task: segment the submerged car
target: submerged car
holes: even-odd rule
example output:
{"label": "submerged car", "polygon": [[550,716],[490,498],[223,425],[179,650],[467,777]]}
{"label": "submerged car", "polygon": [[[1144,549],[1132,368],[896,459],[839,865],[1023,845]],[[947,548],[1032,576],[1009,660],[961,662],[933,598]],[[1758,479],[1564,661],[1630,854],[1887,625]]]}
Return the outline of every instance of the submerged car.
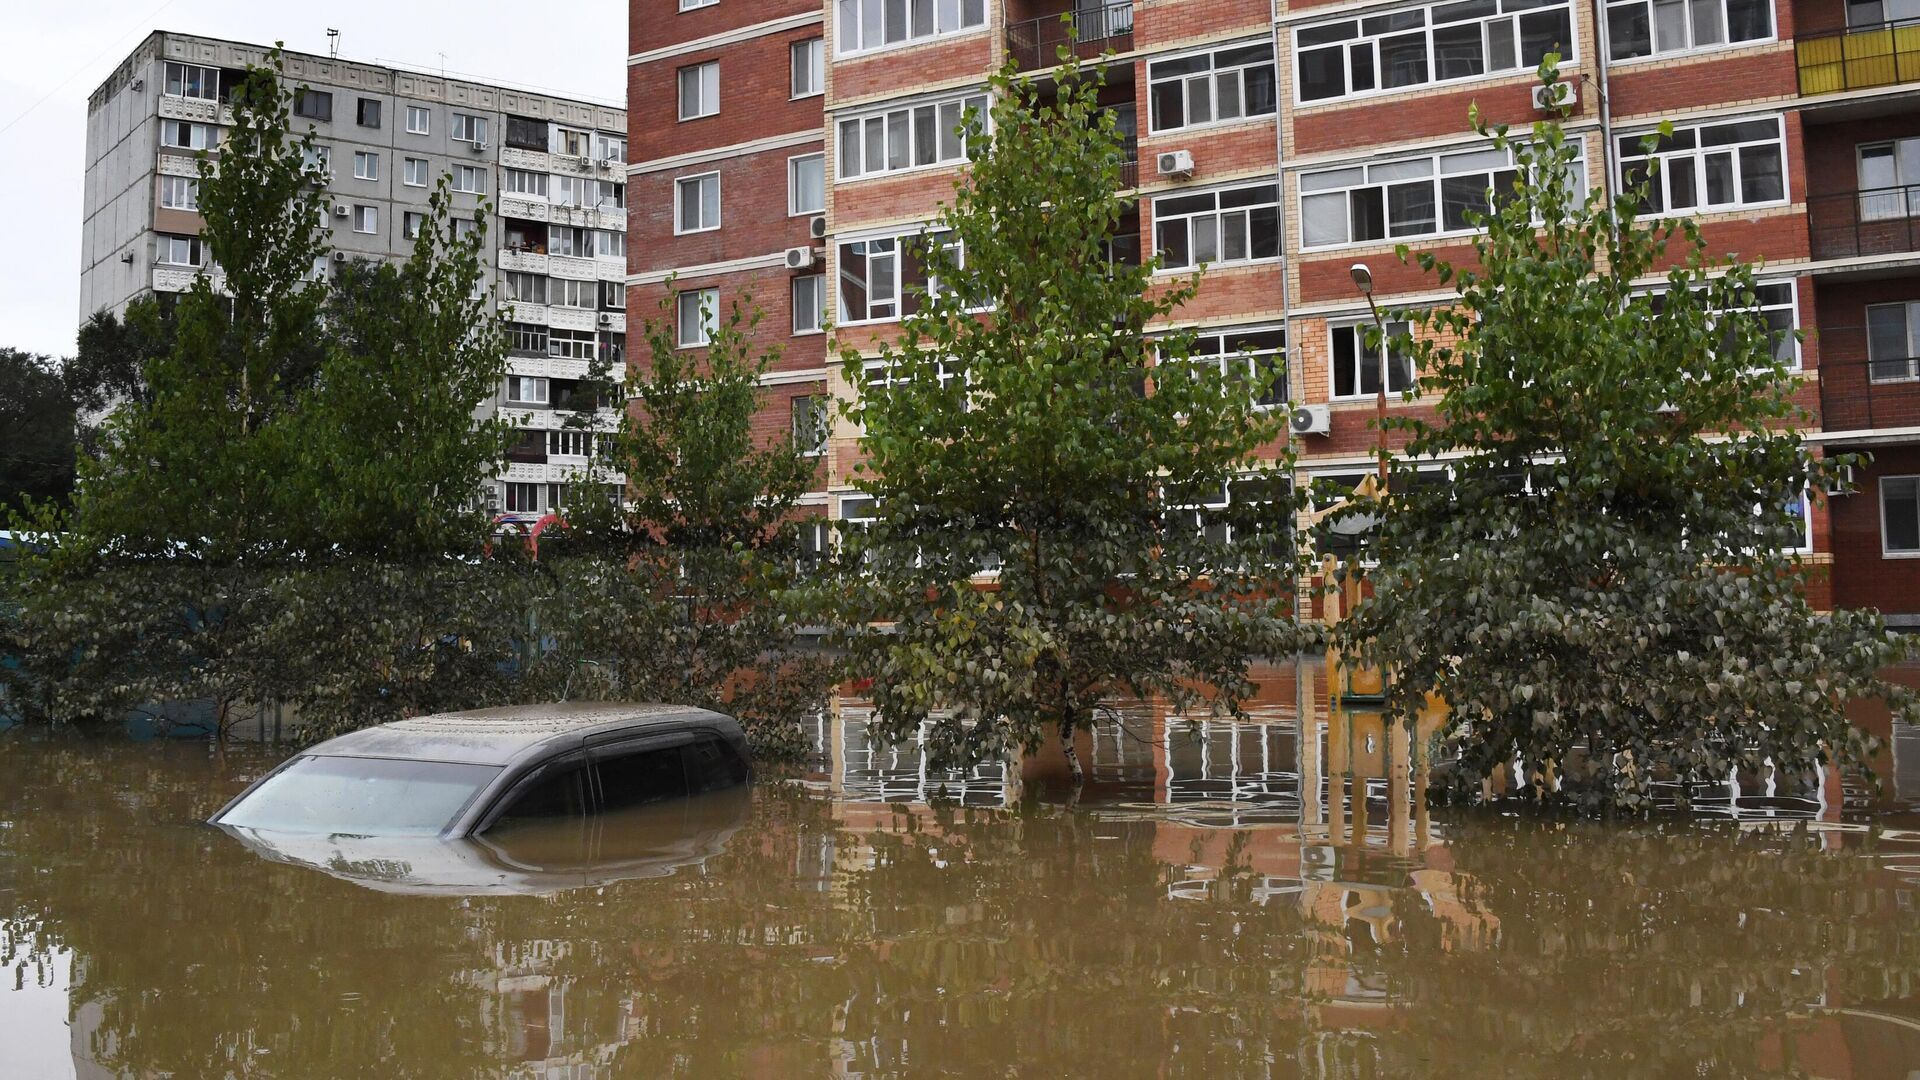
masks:
{"label": "submerged car", "polygon": [[739,787],[750,778],[745,739],[737,722],[721,714],[688,706],[570,703],[496,708],[412,718],[346,734],[310,748],[262,777],[210,819],[231,832],[283,836],[467,838],[517,825],[578,819]]}

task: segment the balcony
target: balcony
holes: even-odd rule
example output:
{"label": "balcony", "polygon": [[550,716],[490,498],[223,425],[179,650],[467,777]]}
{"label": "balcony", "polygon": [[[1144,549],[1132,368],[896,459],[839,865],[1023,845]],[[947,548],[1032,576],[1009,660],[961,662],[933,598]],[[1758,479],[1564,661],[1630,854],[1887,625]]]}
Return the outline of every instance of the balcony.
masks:
{"label": "balcony", "polygon": [[1894,85],[1920,79],[1920,20],[1911,19],[1851,27],[1846,30],[1800,35],[1795,42],[1799,92],[1806,96]]}
{"label": "balcony", "polygon": [[[1838,361],[1822,360],[1819,374],[1823,429],[1832,432],[1909,427],[1920,425],[1920,358]],[[1864,335],[1864,328],[1854,327],[1820,331],[1823,348],[1830,338]]]}
{"label": "balcony", "polygon": [[1807,199],[1811,252],[1815,259],[1847,258],[1920,251],[1920,185],[1857,190],[1812,196]]}
{"label": "balcony", "polygon": [[1126,52],[1132,49],[1134,11],[1131,0],[1124,2],[1077,8],[1069,12],[1057,12],[1009,24],[1007,31],[1008,50],[1022,71],[1050,67],[1059,62],[1059,50],[1064,47],[1081,60],[1092,60],[1109,51]]}

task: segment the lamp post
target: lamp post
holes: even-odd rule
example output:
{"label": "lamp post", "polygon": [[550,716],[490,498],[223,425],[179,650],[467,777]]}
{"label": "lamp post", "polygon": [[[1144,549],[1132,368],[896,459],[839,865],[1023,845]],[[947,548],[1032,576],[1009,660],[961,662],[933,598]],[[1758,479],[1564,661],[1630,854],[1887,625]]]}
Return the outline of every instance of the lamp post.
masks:
{"label": "lamp post", "polygon": [[1375,326],[1381,337],[1381,349],[1378,359],[1378,385],[1376,399],[1376,445],[1378,457],[1378,476],[1381,497],[1384,497],[1388,480],[1388,463],[1384,424],[1387,417],[1388,354],[1386,350],[1384,326],[1373,294],[1374,284],[1370,269],[1365,263],[1355,263],[1350,268],[1350,275],[1357,290],[1366,300]]}

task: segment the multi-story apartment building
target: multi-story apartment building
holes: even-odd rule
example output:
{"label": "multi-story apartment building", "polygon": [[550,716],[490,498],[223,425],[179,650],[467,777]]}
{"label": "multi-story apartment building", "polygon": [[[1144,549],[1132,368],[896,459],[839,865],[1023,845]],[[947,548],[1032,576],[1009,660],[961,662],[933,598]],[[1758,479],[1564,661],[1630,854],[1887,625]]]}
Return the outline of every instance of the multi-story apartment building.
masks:
{"label": "multi-story apartment building", "polygon": [[[1392,253],[1399,242],[1470,258],[1465,210],[1513,165],[1469,129],[1470,104],[1492,121],[1522,127],[1546,115],[1534,70],[1547,53],[1559,54],[1586,185],[1611,192],[1647,171],[1643,139],[1670,121],[1651,211],[1694,215],[1713,251],[1760,262],[1766,319],[1807,336],[1782,354],[1802,375],[1807,438],[1818,448],[1874,454],[1843,493],[1808,492],[1797,503],[1817,603],[1880,608],[1896,622],[1920,623],[1920,190],[1920,20],[1880,4],[1814,0],[1075,0],[676,0],[633,3],[629,109],[636,118],[630,270],[634,306],[659,303],[674,276],[684,344],[698,347],[700,297],[725,303],[748,294],[771,314],[760,331],[786,349],[765,421],[766,436],[812,439],[818,399],[851,392],[828,355],[891,334],[913,274],[899,241],[924,226],[964,165],[950,122],[1005,59],[1042,73],[1069,36],[1081,55],[1114,54],[1105,95],[1134,151],[1138,210],[1120,247],[1158,253],[1168,274],[1208,265],[1198,296],[1181,315],[1226,362],[1286,363],[1288,391],[1273,403],[1308,406],[1293,434],[1300,480],[1354,478],[1372,467],[1374,399],[1384,376],[1394,410],[1431,408],[1399,397],[1415,376],[1393,357],[1367,354],[1360,330],[1371,316],[1350,269],[1366,262],[1382,307],[1444,302],[1450,294]],[[842,429],[824,447],[816,504],[826,517],[858,519],[865,504],[848,483],[858,433]]]}
{"label": "multi-story apartment building", "polygon": [[[566,422],[586,401],[575,397],[596,356],[606,356],[623,370],[626,332],[626,119],[619,108],[414,71],[287,51],[281,59],[287,81],[302,88],[294,108],[295,130],[315,132],[312,168],[329,201],[330,260],[404,260],[441,175],[449,175],[456,218],[470,222],[483,204],[493,207],[485,252],[486,284],[510,313],[512,348],[508,377],[482,415],[504,414],[527,431],[488,494],[498,511],[537,516],[561,504],[567,485],[586,465],[592,432]],[[265,62],[267,47],[159,31],[146,38],[89,98],[80,316],[121,311],[134,297],[182,292],[202,271],[219,277],[200,246],[195,153],[204,150],[217,157],[224,129],[233,119],[228,96],[247,65]],[[589,422],[600,431],[612,428],[618,414],[601,408]]]}

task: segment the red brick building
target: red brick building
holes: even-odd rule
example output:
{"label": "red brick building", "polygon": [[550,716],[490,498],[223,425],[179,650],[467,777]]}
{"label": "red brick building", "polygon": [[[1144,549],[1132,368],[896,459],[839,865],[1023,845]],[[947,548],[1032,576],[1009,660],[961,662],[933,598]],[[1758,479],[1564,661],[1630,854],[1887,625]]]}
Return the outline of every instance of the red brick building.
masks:
{"label": "red brick building", "polygon": [[[1010,56],[1032,71],[1051,65],[1069,8],[1083,55],[1117,54],[1105,95],[1137,152],[1137,250],[1159,252],[1170,274],[1207,262],[1201,293],[1180,315],[1226,355],[1250,348],[1288,369],[1287,398],[1320,414],[1294,437],[1302,479],[1366,472],[1378,379],[1397,391],[1411,374],[1361,347],[1358,328],[1369,316],[1348,267],[1368,263],[1383,308],[1447,296],[1392,255],[1395,243],[1466,252],[1463,210],[1510,164],[1468,130],[1468,106],[1517,127],[1539,118],[1534,67],[1553,51],[1576,98],[1567,130],[1580,144],[1589,187],[1615,189],[1639,164],[1641,138],[1668,121],[1658,209],[1695,215],[1714,249],[1759,262],[1767,318],[1808,335],[1793,351],[1814,445],[1875,455],[1844,493],[1810,492],[1801,505],[1818,600],[1920,620],[1920,25],[1883,4],[1829,0],[1474,0],[1356,3],[1339,0],[933,0],[648,0],[631,5],[629,310],[645,315],[665,300],[689,349],[702,341],[701,305],[750,298],[766,312],[757,332],[781,348],[764,435],[813,441],[820,404],[850,391],[829,356],[896,334],[902,298],[915,280],[900,240],[922,229],[964,165],[952,122],[984,93],[984,75]],[[858,517],[862,503],[848,482],[858,434],[841,426],[819,444],[823,464],[808,510],[826,518]]]}

